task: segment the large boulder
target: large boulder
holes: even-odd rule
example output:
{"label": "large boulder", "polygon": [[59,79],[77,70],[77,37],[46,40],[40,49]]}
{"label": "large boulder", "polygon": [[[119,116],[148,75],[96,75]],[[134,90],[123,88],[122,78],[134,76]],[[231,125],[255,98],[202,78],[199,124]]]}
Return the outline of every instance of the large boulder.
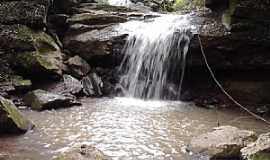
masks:
{"label": "large boulder", "polygon": [[81,82],[77,79],[73,77],[70,75],[64,74],[60,80],[56,81],[54,80],[45,82],[45,85],[41,88],[51,93],[57,94],[60,95],[58,94],[65,96],[72,97],[76,98],[73,96],[80,96],[82,92],[81,92],[83,87],[82,86]]}
{"label": "large boulder", "polygon": [[85,95],[90,96],[101,96],[103,95],[102,91],[103,87],[103,82],[101,78],[95,73],[90,73],[90,74],[82,79],[83,91]]}
{"label": "large boulder", "polygon": [[85,60],[78,56],[75,56],[68,59],[67,64],[70,70],[72,75],[78,78],[84,77],[85,76],[90,72],[91,68],[90,66]]}
{"label": "large boulder", "polygon": [[24,100],[25,103],[30,106],[34,110],[40,110],[38,111],[49,109],[53,109],[67,107],[80,104],[76,101],[75,101],[73,97],[70,97],[57,94],[48,92],[43,90],[34,90],[36,91],[29,92],[29,93],[25,95]]}
{"label": "large boulder", "polygon": [[256,136],[254,132],[245,130],[241,130],[235,127],[229,126],[224,126],[216,128],[215,127],[214,131],[200,135],[197,137],[192,138],[190,145],[192,151],[196,153],[209,156],[211,159],[218,158],[239,158],[241,154],[240,151],[243,147],[247,146],[250,143],[255,141],[257,137]]}
{"label": "large boulder", "polygon": [[0,36],[1,34],[0,43],[0,48],[7,53],[16,52],[12,54],[11,61],[19,70],[25,73],[34,74],[39,73],[62,74],[62,69],[63,65],[62,60],[62,54],[58,46],[52,37],[45,33],[45,32],[33,30],[23,25],[0,25]]}
{"label": "large boulder", "polygon": [[51,38],[43,32],[39,31],[35,31],[31,29],[24,25],[16,24],[18,25],[0,25],[0,49],[6,52],[12,52],[10,51],[16,52],[31,51],[35,51],[36,48],[41,47],[45,47],[54,48],[52,49],[58,48],[57,46]]}
{"label": "large boulder", "polygon": [[64,82],[65,88],[65,92],[70,92],[68,93],[73,94],[75,95],[81,92],[83,88],[82,83],[81,85],[80,81],[73,77],[69,75],[63,75]]}
{"label": "large boulder", "polygon": [[26,118],[16,107],[13,103],[13,102],[4,98],[0,96],[0,133],[23,133],[30,129],[34,126],[31,121]]}
{"label": "large boulder", "polygon": [[0,23],[3,24],[23,24],[35,27],[40,27],[45,25],[46,23],[47,10],[47,6],[41,4],[36,2],[37,1],[8,1],[4,2],[0,2]]}
{"label": "large boulder", "polygon": [[92,146],[86,145],[80,145],[82,146],[77,146],[63,153],[53,160],[108,160],[110,159],[101,152],[101,151],[96,148]]}
{"label": "large boulder", "polygon": [[269,160],[270,158],[270,133],[268,133],[260,135],[257,141],[248,145],[248,146],[242,149],[241,150],[242,155],[245,159],[250,160]]}
{"label": "large boulder", "polygon": [[76,35],[69,35],[64,38],[64,47],[68,49],[71,53],[79,55],[88,61],[89,60],[95,56],[103,56],[103,57],[112,53],[113,53],[114,48],[114,44],[115,44],[122,40],[126,37],[126,34],[122,34],[117,32],[114,28],[116,26],[111,26],[100,30],[94,30],[86,32]]}
{"label": "large boulder", "polygon": [[[270,69],[270,64],[269,57],[270,57],[268,53],[269,49],[268,43],[270,39],[270,32],[263,28],[259,26],[251,32],[246,30],[234,31],[229,31],[227,26],[223,24],[221,20],[211,17],[211,15],[206,15],[203,17],[198,17],[195,19],[203,24],[200,31],[198,33],[202,42],[202,46],[206,55],[208,61],[211,67],[215,70],[243,70],[266,69]],[[203,68],[205,64],[202,58],[200,46],[198,42],[198,38],[197,33],[191,41],[189,53],[189,57],[193,58],[189,60],[193,67]]]}
{"label": "large boulder", "polygon": [[106,24],[117,23],[119,23],[127,21],[127,19],[120,16],[103,13],[101,14],[85,13],[81,13],[83,14],[76,14],[71,17],[72,18],[67,19],[67,22],[70,24],[74,24],[76,23],[88,25]]}

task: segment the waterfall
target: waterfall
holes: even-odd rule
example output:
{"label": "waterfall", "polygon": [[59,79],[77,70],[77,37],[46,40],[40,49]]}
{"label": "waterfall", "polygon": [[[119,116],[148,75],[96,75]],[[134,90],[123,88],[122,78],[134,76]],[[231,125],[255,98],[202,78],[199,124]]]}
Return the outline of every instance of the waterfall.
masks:
{"label": "waterfall", "polygon": [[190,26],[187,15],[180,16],[178,15],[161,15],[160,17],[143,21],[131,21],[120,25],[119,30],[128,32],[128,36],[127,41],[123,50],[124,57],[121,65],[119,69],[122,75],[119,83],[125,95],[129,97],[136,97],[148,99],[174,99],[180,96],[184,76],[186,59],[190,41],[191,33]]}
{"label": "waterfall", "polygon": [[124,6],[129,7],[127,6],[131,5],[132,2],[129,0],[108,0],[108,3],[113,6]]}

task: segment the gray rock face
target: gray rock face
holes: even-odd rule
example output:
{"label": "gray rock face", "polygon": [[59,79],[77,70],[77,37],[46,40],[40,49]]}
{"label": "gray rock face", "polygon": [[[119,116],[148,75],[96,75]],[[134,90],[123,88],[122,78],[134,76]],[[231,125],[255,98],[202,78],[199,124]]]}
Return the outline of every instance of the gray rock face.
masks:
{"label": "gray rock face", "polygon": [[47,9],[45,5],[40,4],[35,1],[8,1],[6,2],[0,2],[0,23],[3,24],[23,24],[36,27],[39,26],[44,26],[46,23]]}
{"label": "gray rock face", "polygon": [[79,96],[81,95],[83,86],[79,80],[75,78],[70,75],[64,74],[61,80],[56,82],[50,82],[45,86],[41,89],[43,89],[51,93],[58,94],[58,95],[67,96],[75,99],[74,95],[75,96]]}
{"label": "gray rock face", "polygon": [[72,18],[67,19],[67,21],[69,24],[73,24],[77,23],[81,24],[90,25],[109,24],[114,23],[119,23],[127,21],[127,19],[120,16],[108,14],[106,12],[103,14],[94,14],[88,13],[76,14],[71,17]]}
{"label": "gray rock face", "polygon": [[14,75],[15,76],[11,76],[9,81],[0,82],[0,91],[5,92],[23,91],[27,91],[27,90],[31,89],[32,85],[32,84],[31,80],[23,79],[23,77]]}
{"label": "gray rock face", "polygon": [[209,156],[211,158],[236,158],[240,157],[240,152],[241,148],[246,147],[248,143],[253,142],[255,141],[257,137],[256,136],[254,132],[245,130],[241,130],[235,127],[229,126],[224,126],[216,128],[215,127],[214,131],[204,134],[201,135],[192,139],[191,142],[190,146],[193,152]]}
{"label": "gray rock face", "polygon": [[42,90],[34,90],[36,91],[29,92],[24,98],[24,102],[28,105],[34,110],[38,110],[53,109],[67,107],[79,104],[71,97],[69,97],[52,93]]}
{"label": "gray rock face", "polygon": [[96,148],[92,146],[86,145],[83,145],[74,147],[73,148],[66,152],[54,159],[52,160],[108,160],[110,159],[101,152],[101,151]]}
{"label": "gray rock face", "polygon": [[119,39],[124,39],[123,37],[127,36],[126,35],[119,33],[114,30],[114,26],[110,26],[112,27],[107,27],[103,29],[99,30],[94,30],[86,32],[76,35],[72,35],[65,37],[63,45],[68,49],[74,54],[78,54],[79,55],[83,58],[87,60],[89,60],[94,56],[104,56],[112,53],[113,51],[113,44]]}
{"label": "gray rock face", "polygon": [[16,107],[13,103],[13,102],[4,98],[0,96],[0,133],[23,133],[30,129],[34,127],[34,126],[31,121],[26,118]]}
{"label": "gray rock face", "polygon": [[85,95],[90,96],[101,96],[103,95],[102,91],[103,85],[103,83],[100,77],[95,73],[90,73],[90,74],[82,79],[83,89],[83,93],[84,91]]}
{"label": "gray rock face", "polygon": [[90,65],[83,59],[82,58],[78,56],[73,56],[75,57],[71,57],[67,62],[67,64],[70,70],[71,70],[71,74],[76,77],[79,78],[86,76],[90,71],[91,69]]}
{"label": "gray rock face", "polygon": [[65,90],[64,88],[64,92],[67,92],[71,94],[75,95],[81,92],[83,88],[83,87],[79,80],[76,79],[69,75],[63,75]]}
{"label": "gray rock face", "polygon": [[260,135],[257,141],[248,145],[248,146],[242,149],[241,150],[242,155],[245,159],[250,160],[269,160],[270,158],[270,133],[268,133]]}

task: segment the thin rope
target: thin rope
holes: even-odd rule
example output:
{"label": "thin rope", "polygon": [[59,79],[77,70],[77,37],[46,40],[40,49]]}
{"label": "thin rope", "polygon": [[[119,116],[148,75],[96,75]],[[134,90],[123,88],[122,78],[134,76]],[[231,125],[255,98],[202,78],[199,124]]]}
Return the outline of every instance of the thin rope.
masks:
{"label": "thin rope", "polygon": [[259,120],[263,121],[264,122],[269,125],[270,125],[270,121],[269,121],[258,115],[254,113],[242,105],[231,96],[224,88],[216,78],[214,73],[209,64],[208,63],[204,50],[203,45],[202,47],[202,42],[200,37],[198,33],[198,38],[200,46],[201,52],[203,56],[204,61],[209,72],[211,76],[217,85],[226,96],[235,104],[241,108],[252,116]]}

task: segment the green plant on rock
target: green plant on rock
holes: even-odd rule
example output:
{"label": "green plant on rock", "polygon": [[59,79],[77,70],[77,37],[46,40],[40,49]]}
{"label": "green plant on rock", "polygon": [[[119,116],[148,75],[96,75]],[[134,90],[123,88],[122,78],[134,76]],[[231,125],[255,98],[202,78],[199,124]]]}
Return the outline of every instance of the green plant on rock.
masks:
{"label": "green plant on rock", "polygon": [[188,11],[193,10],[197,10],[203,8],[205,3],[205,0],[176,0],[173,6],[173,9],[176,11],[183,10]]}

